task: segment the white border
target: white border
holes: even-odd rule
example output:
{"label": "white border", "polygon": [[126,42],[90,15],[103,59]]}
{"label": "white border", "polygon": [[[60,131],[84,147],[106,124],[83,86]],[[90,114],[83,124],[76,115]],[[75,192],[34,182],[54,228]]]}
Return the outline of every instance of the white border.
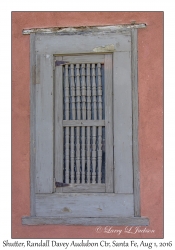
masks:
{"label": "white border", "polygon": [[[164,153],[165,161],[165,181],[164,185],[165,189],[165,238],[163,241],[173,240],[174,236],[174,214],[175,208],[173,204],[174,191],[175,157],[174,137],[175,121],[174,111],[175,109],[175,78],[174,74],[175,70],[174,61],[175,56],[174,43],[174,32],[172,32],[175,23],[174,6],[174,0],[154,2],[152,0],[144,1],[129,0],[121,1],[115,1],[111,0],[99,2],[91,1],[70,1],[59,1],[59,11],[78,11],[82,10],[86,11],[90,10],[103,11],[165,11],[165,32],[164,36],[165,48],[165,64],[164,68],[165,80],[164,84],[165,118],[164,124],[165,132],[164,136],[165,144],[165,149]],[[1,177],[0,182],[2,186],[1,191],[2,202],[1,203],[1,214],[3,214],[1,221],[1,239],[11,239],[11,189],[10,185],[11,167],[11,136],[10,131],[11,123],[10,119],[11,113],[11,88],[10,84],[11,80],[11,70],[10,63],[11,53],[10,49],[11,45],[11,11],[49,11],[58,9],[58,1],[54,0],[38,2],[33,0],[29,1],[16,1],[8,0],[1,3],[1,13],[0,17],[1,23],[1,36],[2,34],[0,50],[1,51],[0,84],[1,88],[0,93],[0,110],[1,118],[0,129],[1,133],[0,138],[1,138],[0,149],[1,155],[0,159],[1,173]]]}

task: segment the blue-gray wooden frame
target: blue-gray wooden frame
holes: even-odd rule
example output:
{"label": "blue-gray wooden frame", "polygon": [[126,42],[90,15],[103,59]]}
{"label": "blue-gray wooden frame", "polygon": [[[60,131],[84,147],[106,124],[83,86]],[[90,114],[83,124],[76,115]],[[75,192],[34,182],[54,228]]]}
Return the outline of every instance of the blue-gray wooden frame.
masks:
{"label": "blue-gray wooden frame", "polygon": [[[116,217],[116,222],[120,221],[119,224],[124,225],[127,221],[127,225],[148,225],[149,221],[147,218],[141,218],[140,209],[140,191],[139,168],[139,157],[138,134],[138,90],[137,67],[137,29],[130,29],[131,35],[131,67],[132,97],[132,155],[133,177],[133,181],[134,203],[134,215],[135,223],[132,217],[130,221],[129,218],[125,218],[122,222],[119,218],[119,221]],[[30,91],[31,99],[30,104],[31,110],[30,125],[31,129],[30,150],[30,157],[31,165],[30,169],[31,205],[31,210],[30,217],[23,217],[22,222],[24,224],[53,224],[53,218],[50,217],[50,223],[49,218],[45,218],[45,220],[42,216],[40,221],[39,218],[36,218],[36,194],[35,190],[36,174],[35,170],[36,160],[36,131],[35,127],[36,119],[36,108],[35,110],[36,102],[36,90],[37,78],[36,65],[37,59],[35,49],[35,33],[30,33],[30,67],[31,71],[30,76]],[[106,219],[104,219],[104,223],[108,223]],[[115,224],[115,222],[111,222],[111,226]],[[57,224],[61,223],[56,219]],[[83,224],[89,224],[85,219],[86,222]],[[81,225],[83,220],[80,220]],[[74,224],[73,222],[69,224]],[[89,223],[92,225],[94,223]],[[98,218],[95,219],[98,221]]]}

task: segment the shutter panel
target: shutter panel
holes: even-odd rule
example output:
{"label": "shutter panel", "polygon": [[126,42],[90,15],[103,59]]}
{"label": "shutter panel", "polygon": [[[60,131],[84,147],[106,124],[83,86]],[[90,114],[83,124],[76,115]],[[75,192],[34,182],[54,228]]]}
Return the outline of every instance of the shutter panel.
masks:
{"label": "shutter panel", "polygon": [[[132,94],[131,81],[131,33],[128,29],[124,31],[91,33],[87,35],[75,34],[36,34],[35,41],[35,54],[37,54],[36,67],[36,81],[32,80],[32,89],[31,96],[34,100],[35,109],[33,113],[36,118],[32,117],[34,126],[31,145],[36,145],[35,150],[32,154],[32,176],[35,176],[35,195],[31,187],[33,197],[32,201],[35,207],[32,214],[39,218],[43,216],[48,218],[55,217],[58,224],[66,222],[69,217],[69,224],[80,224],[86,221],[90,225],[96,221],[100,224],[104,224],[104,220],[114,223],[121,217],[134,217],[134,211],[132,148],[132,105],[131,98]],[[61,183],[69,185],[53,189],[53,179]],[[56,66],[53,68],[53,60],[57,60]],[[112,125],[114,118],[114,130]],[[113,148],[115,153],[113,158]],[[115,143],[113,147],[113,138]],[[115,168],[113,168],[113,160]]]}
{"label": "shutter panel", "polygon": [[53,57],[50,55],[37,55],[36,60],[36,80],[35,89],[36,97],[35,95],[36,101],[36,134],[36,168],[35,172],[36,178],[36,184],[35,189],[36,193],[53,193],[53,62],[52,64]]}
{"label": "shutter panel", "polygon": [[[119,193],[114,188],[113,178],[114,174],[113,169],[113,143],[112,108],[113,104],[112,85],[112,54],[106,54],[102,55],[63,56],[55,57],[57,62],[55,68],[53,68],[52,62],[52,56],[42,55],[38,61],[40,66],[37,71],[36,98],[36,146],[36,161],[36,193],[35,197],[36,205],[36,216],[52,217],[62,216],[62,218],[77,218],[78,223],[82,218],[113,217],[129,217],[134,216],[133,192]],[[53,191],[53,184],[54,176],[56,181],[65,184],[69,186],[58,187]],[[51,94],[53,90],[53,81],[54,83],[54,96]],[[118,65],[122,62],[118,57]],[[115,187],[121,182],[115,182]],[[53,167],[53,154],[54,156],[54,170]],[[55,113],[53,121],[53,112]],[[53,130],[54,132],[54,141],[53,138]],[[53,71],[55,72],[53,79]]]}
{"label": "shutter panel", "polygon": [[56,91],[55,104],[56,117],[59,116],[55,120],[55,152],[56,156],[55,165],[55,171],[56,181],[62,182],[68,185],[62,188],[58,187],[56,192],[113,192],[113,148],[112,117],[112,55],[85,55],[83,56],[70,56],[56,57],[57,61],[62,60],[64,65],[58,62],[55,70],[56,74],[55,79],[55,87]]}

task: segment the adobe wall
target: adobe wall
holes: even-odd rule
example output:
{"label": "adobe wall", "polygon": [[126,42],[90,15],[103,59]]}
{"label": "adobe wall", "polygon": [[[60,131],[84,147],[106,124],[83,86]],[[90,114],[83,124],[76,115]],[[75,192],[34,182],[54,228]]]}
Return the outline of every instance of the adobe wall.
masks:
{"label": "adobe wall", "polygon": [[[13,12],[12,15],[12,238],[159,238],[163,237],[163,12]],[[150,225],[147,229],[156,231],[153,233],[140,233],[130,234],[124,233],[125,227],[117,226],[112,229],[123,229],[121,236],[115,236],[115,234],[99,233],[95,231],[96,226],[63,226],[59,225],[27,226],[21,224],[21,217],[25,215],[30,215],[30,185],[29,180],[30,174],[29,169],[30,143],[29,145],[30,135],[29,127],[30,111],[30,78],[29,35],[22,35],[22,30],[26,28],[45,27],[85,26],[112,25],[130,23],[135,20],[138,23],[147,23],[147,28],[138,30],[138,74],[139,96],[139,147],[140,169],[141,191],[141,215],[150,218]],[[146,227],[140,227],[141,230]]]}

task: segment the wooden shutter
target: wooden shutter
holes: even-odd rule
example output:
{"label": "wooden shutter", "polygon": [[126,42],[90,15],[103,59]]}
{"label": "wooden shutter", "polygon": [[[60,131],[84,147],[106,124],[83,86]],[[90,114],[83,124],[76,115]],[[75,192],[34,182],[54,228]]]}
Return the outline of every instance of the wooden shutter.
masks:
{"label": "wooden shutter", "polygon": [[[31,217],[23,218],[23,224],[70,224],[93,225],[133,225],[138,223],[146,225],[148,221],[138,217],[136,222],[134,216],[134,206],[139,207],[134,200],[134,195],[136,200],[138,192],[134,191],[133,185],[133,167],[137,173],[136,162],[137,157],[136,150],[133,158],[133,145],[137,144],[137,140],[132,141],[137,131],[132,129],[132,121],[137,114],[133,116],[132,103],[132,80],[131,75],[136,67],[132,65],[133,55],[131,43],[131,29],[119,29],[114,27],[99,28],[85,31],[74,30],[69,32],[67,30],[51,34],[31,34]],[[55,188],[55,182],[69,185],[64,187]],[[138,187],[136,177],[134,185]],[[133,96],[137,100],[136,91]]]}
{"label": "wooden shutter", "polygon": [[64,184],[64,187],[58,187],[56,192],[81,192],[85,193],[96,192],[113,192],[113,137],[112,114],[112,54],[94,55],[70,56],[64,56],[55,58],[55,143],[55,177],[57,182]]}
{"label": "wooden shutter", "polygon": [[[134,215],[133,175],[132,156],[132,129],[131,76],[131,45],[130,30],[111,35],[94,33],[83,36],[75,33],[70,40],[70,35],[48,34],[37,34],[35,38],[36,62],[36,80],[33,88],[34,98],[36,102],[35,112],[36,124],[34,137],[36,141],[35,170],[32,174],[35,178],[34,212],[35,216],[52,217],[62,216],[64,218],[71,218],[73,222],[84,223],[86,217],[91,225],[91,218],[122,217],[130,217]],[[100,183],[97,179],[100,162],[100,151],[100,145],[97,144],[100,140],[100,127],[102,127],[102,139],[105,139],[105,161],[102,156],[102,162],[106,164],[104,169],[105,175],[104,182]],[[98,90],[98,79],[101,79],[103,99],[102,104],[104,115],[99,119],[100,87]],[[88,127],[90,127],[90,181],[88,185],[88,156],[87,151],[89,143]],[[88,107],[87,90],[91,91],[91,110]],[[55,181],[70,186],[55,188]],[[91,88],[87,89],[89,76],[88,67],[90,67],[90,76]],[[74,173],[72,171],[71,158],[74,163]],[[83,114],[84,106],[86,107],[86,118]],[[87,119],[89,111],[91,111],[91,119]],[[74,105],[75,100],[75,119],[73,119]],[[73,82],[74,78],[75,92],[73,95]],[[82,166],[85,160],[85,166],[84,173]],[[96,86],[92,87],[94,77]],[[94,117],[95,109],[97,113],[96,120]],[[85,172],[84,184],[82,176]],[[105,52],[108,48],[113,50]],[[100,67],[101,77],[98,72]],[[78,111],[82,116],[77,116]],[[103,48],[102,44],[108,47]],[[85,142],[85,153],[84,150],[84,140]],[[85,89],[83,84],[85,79]],[[93,89],[95,93],[93,98]],[[93,167],[95,164],[95,172]]]}

